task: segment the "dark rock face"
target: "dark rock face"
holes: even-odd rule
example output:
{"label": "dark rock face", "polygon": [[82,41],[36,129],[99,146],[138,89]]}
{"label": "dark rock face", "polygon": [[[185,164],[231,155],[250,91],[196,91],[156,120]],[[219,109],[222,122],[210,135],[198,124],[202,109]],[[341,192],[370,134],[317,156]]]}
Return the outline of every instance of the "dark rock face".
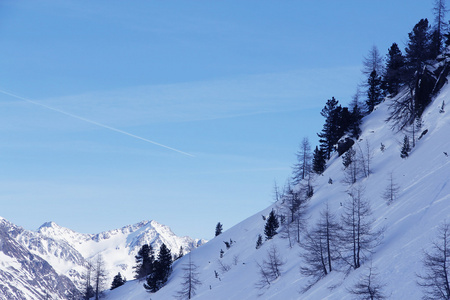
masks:
{"label": "dark rock face", "polygon": [[[441,60],[437,63],[433,65],[429,65],[424,67],[421,73],[417,78],[414,89],[415,89],[415,93],[414,102],[417,112],[420,117],[424,110],[431,101],[433,96],[439,92],[440,90],[448,81],[447,77],[450,73],[450,62],[449,58]],[[449,57],[450,53],[445,55]]]}
{"label": "dark rock face", "polygon": [[20,233],[23,229],[10,223],[4,219],[0,219],[0,255],[1,259],[0,268],[0,299],[16,300],[29,299],[45,299],[48,295],[52,299],[68,299],[77,297],[79,293],[70,279],[64,276],[58,275],[49,263],[43,259],[33,254],[27,249],[18,243],[12,235]]}
{"label": "dark rock face", "polygon": [[346,151],[352,147],[355,142],[354,141],[354,140],[348,137],[346,137],[338,141],[337,148],[338,155],[340,156],[346,152]]}

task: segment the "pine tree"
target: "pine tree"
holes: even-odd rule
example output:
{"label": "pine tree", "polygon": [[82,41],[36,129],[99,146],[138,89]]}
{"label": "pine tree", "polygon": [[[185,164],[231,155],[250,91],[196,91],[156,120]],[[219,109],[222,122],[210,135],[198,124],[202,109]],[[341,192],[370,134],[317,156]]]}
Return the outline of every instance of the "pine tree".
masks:
{"label": "pine tree", "polygon": [[154,257],[154,252],[152,246],[147,244],[144,244],[140,249],[135,257],[136,262],[136,266],[134,267],[135,271],[135,278],[138,279],[142,279],[144,278],[152,272],[155,258]]}
{"label": "pine tree", "polygon": [[125,284],[126,281],[122,276],[120,272],[118,274],[114,276],[113,281],[111,285],[110,291],[116,288]]}
{"label": "pine tree", "polygon": [[166,245],[163,243],[160,247],[157,260],[158,262],[156,269],[155,267],[155,271],[158,275],[158,279],[159,277],[161,287],[166,283],[171,272],[172,268],[172,257],[170,249],[168,249]]}
{"label": "pine tree", "polygon": [[390,95],[394,96],[398,93],[399,89],[404,82],[405,78],[405,59],[401,51],[396,43],[393,43],[388,51],[386,62],[386,69],[384,77],[384,80],[387,91]]}
{"label": "pine tree", "polygon": [[171,273],[172,269],[172,255],[170,249],[163,243],[160,247],[157,259],[153,264],[153,270],[147,277],[146,283],[144,283],[144,288],[153,293],[157,291],[165,285]]}
{"label": "pine tree", "polygon": [[221,234],[223,230],[223,225],[219,222],[218,222],[215,229],[215,236],[217,236]]}
{"label": "pine tree", "polygon": [[313,153],[313,161],[312,170],[317,174],[321,174],[325,171],[326,165],[326,159],[325,154],[323,150],[318,148],[318,146],[317,145]]}
{"label": "pine tree", "polygon": [[408,136],[406,135],[405,134],[403,144],[401,150],[401,155],[400,153],[401,158],[407,158],[409,155],[410,150],[411,152],[411,148]]}
{"label": "pine tree", "polygon": [[370,113],[374,110],[374,107],[380,103],[381,103],[382,99],[381,79],[380,75],[379,77],[377,73],[374,69],[369,76],[368,81],[367,99],[366,102],[367,112]]}
{"label": "pine tree", "polygon": [[273,239],[271,238],[277,234],[277,230],[279,226],[279,223],[276,217],[274,210],[272,210],[269,215],[266,222],[264,231],[266,238],[266,240]]}
{"label": "pine tree", "polygon": [[256,244],[256,249],[259,249],[261,247],[263,240],[262,242],[262,237],[260,233],[258,236],[258,238]]}
{"label": "pine tree", "polygon": [[409,33],[409,41],[405,50],[406,54],[406,58],[407,66],[409,71],[410,77],[413,77],[415,72],[420,72],[426,60],[430,59],[431,56],[430,51],[430,37],[429,32],[430,28],[427,19],[421,19],[414,27],[412,32]]}
{"label": "pine tree", "polygon": [[358,139],[361,132],[360,126],[362,122],[363,114],[359,101],[359,99],[358,90],[357,92],[353,98],[352,102],[350,105],[351,112],[350,115],[350,123],[348,127],[348,132],[351,138]]}
{"label": "pine tree", "polygon": [[340,120],[342,108],[339,103],[333,96],[332,99],[327,100],[326,104],[322,110],[321,115],[325,118],[325,122],[323,126],[322,132],[317,134],[318,135],[321,148],[324,152],[327,159],[329,159],[331,154],[334,150],[334,146],[342,135],[340,135],[342,128],[339,123]]}

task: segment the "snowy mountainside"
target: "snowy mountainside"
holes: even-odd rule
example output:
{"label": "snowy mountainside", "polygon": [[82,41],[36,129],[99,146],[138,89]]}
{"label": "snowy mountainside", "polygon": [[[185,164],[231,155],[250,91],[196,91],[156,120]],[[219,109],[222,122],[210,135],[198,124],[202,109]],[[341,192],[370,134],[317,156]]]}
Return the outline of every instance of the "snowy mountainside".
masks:
{"label": "snowy mountainside", "polygon": [[38,256],[33,254],[26,248],[17,242],[13,236],[24,230],[2,218],[0,218],[0,299],[10,300],[27,299],[42,299],[49,297],[52,299],[67,299],[78,295],[76,288],[69,278],[63,275],[59,275],[48,262]]}
{"label": "snowy mountainside", "polygon": [[[267,216],[272,209],[281,210],[281,203],[276,203],[221,234],[203,246],[191,252],[191,259],[198,266],[199,278],[202,283],[194,299],[354,299],[348,290],[367,272],[370,264],[376,272],[389,299],[422,299],[422,291],[416,283],[417,277],[423,270],[422,261],[423,250],[430,249],[437,227],[445,220],[450,221],[450,185],[448,179],[450,172],[450,111],[439,113],[442,102],[450,100],[450,87],[446,84],[424,112],[422,117],[423,125],[416,137],[416,144],[406,160],[399,156],[405,132],[392,131],[391,124],[385,122],[389,114],[388,107],[393,99],[387,99],[377,107],[373,113],[363,119],[362,134],[354,147],[368,149],[371,154],[370,175],[357,181],[365,189],[364,197],[370,201],[374,220],[374,229],[385,228],[382,244],[376,247],[373,255],[359,268],[349,272],[333,271],[302,294],[310,279],[300,274],[299,268],[304,263],[298,254],[303,251],[297,244],[289,249],[289,242],[278,234],[271,240],[265,241],[259,249],[255,247],[258,234],[264,235],[264,222],[262,215]],[[343,210],[341,204],[348,200],[349,185],[345,182],[342,159],[335,154],[328,162],[326,172],[314,179],[314,194],[310,200],[308,211],[308,227],[313,224],[326,204],[339,217]],[[173,299],[181,288],[183,269],[189,258],[185,256],[174,263],[173,272],[167,285],[156,293],[149,295],[142,286],[142,282],[128,281],[125,285],[107,293],[107,300],[140,299]],[[267,257],[267,253],[274,245],[285,263],[281,270],[281,276],[264,289],[255,286],[259,278],[258,265]],[[398,197],[388,206],[382,195],[388,185],[390,173],[399,187]],[[232,239],[233,245],[227,250],[224,242]],[[221,249],[225,250],[223,258],[219,258]],[[427,131],[420,140],[417,136]]]}

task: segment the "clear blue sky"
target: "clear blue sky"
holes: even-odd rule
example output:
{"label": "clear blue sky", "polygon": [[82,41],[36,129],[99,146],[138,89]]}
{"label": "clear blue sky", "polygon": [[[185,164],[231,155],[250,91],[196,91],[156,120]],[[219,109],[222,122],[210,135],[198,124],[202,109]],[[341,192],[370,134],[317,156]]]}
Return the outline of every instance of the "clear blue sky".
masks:
{"label": "clear blue sky", "polygon": [[[0,8],[0,89],[22,98],[0,93],[0,216],[28,229],[35,229],[47,220],[80,232],[95,233],[150,219],[169,225],[176,234],[208,239],[213,236],[216,223],[221,221],[225,229],[270,205],[274,180],[281,186],[290,175],[300,141],[307,136],[314,146],[323,123],[320,110],[332,95],[345,105],[349,102],[361,77],[360,72],[362,59],[375,44],[383,55],[394,41],[403,49],[412,27],[422,18],[432,19],[432,0],[322,1],[103,1],[1,0]],[[187,153],[191,156],[131,136],[126,133]]]}

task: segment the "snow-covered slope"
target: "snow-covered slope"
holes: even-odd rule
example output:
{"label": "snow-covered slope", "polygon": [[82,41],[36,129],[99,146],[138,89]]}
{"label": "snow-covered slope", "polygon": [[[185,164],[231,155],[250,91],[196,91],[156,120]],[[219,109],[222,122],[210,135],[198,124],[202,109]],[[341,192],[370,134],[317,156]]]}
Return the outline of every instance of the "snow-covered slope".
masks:
{"label": "snow-covered slope", "polygon": [[[422,292],[416,283],[416,274],[422,271],[422,250],[430,247],[438,225],[450,217],[450,185],[448,181],[450,173],[450,158],[444,153],[450,153],[450,112],[439,113],[442,102],[450,100],[450,87],[446,84],[423,114],[423,125],[420,132],[429,131],[418,141],[407,159],[400,158],[400,150],[405,133],[393,131],[385,121],[388,115],[388,105],[393,99],[388,99],[377,107],[375,111],[363,120],[361,136],[356,146],[365,149],[368,142],[372,158],[370,177],[359,179],[359,183],[365,187],[365,197],[370,201],[376,228],[385,227],[383,242],[376,248],[372,258],[372,267],[376,269],[390,299],[421,299]],[[299,256],[301,248],[297,245],[290,249],[287,241],[278,235],[256,250],[255,245],[258,234],[263,234],[265,222],[261,215],[267,216],[272,209],[278,209],[280,204],[276,203],[263,211],[245,220],[191,253],[192,261],[198,266],[199,278],[202,283],[193,299],[298,299],[353,299],[348,290],[367,270],[369,263],[365,262],[362,267],[347,273],[333,271],[305,293],[300,293],[310,280],[302,276],[298,270],[303,261]],[[348,199],[348,184],[343,183],[344,179],[342,159],[335,155],[331,159],[324,174],[315,178],[314,185],[315,191],[308,208],[309,224],[313,223],[327,202],[332,211],[339,216],[343,209],[340,204]],[[286,264],[282,268],[282,275],[266,289],[255,288],[259,276],[257,264],[266,258],[268,249],[273,246],[277,248]],[[167,285],[150,297],[154,299],[172,299],[181,288],[182,266],[188,262],[186,256],[174,263],[174,271]],[[149,295],[142,286],[142,282],[131,281],[107,294],[107,300],[148,299]],[[390,206],[382,197],[391,173],[400,188],[398,197]],[[227,250],[223,241],[233,240],[232,248]],[[224,271],[220,264],[230,266],[229,271]],[[221,248],[225,251],[223,258],[219,258]],[[219,272],[219,278],[215,277],[215,271]],[[381,150],[382,143],[386,148]],[[333,184],[328,183],[331,177]]]}

